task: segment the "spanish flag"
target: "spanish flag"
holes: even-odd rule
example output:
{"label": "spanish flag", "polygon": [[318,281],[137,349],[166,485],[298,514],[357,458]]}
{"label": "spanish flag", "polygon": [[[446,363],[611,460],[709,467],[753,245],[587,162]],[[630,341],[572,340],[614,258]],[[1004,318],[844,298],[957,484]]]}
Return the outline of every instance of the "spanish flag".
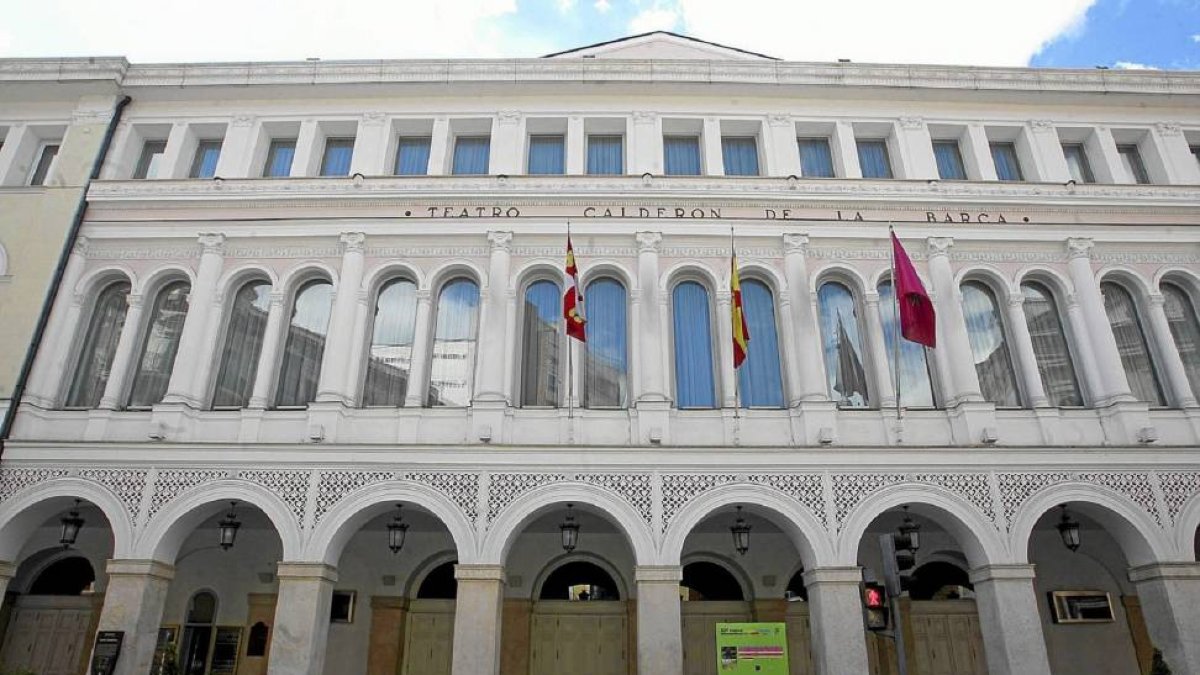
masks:
{"label": "spanish flag", "polygon": [[748,352],[748,344],[750,337],[743,310],[742,298],[740,288],[740,282],[735,252],[731,254],[731,275],[730,279],[731,299],[731,308],[733,352],[733,364],[735,369],[741,366],[745,360]]}
{"label": "spanish flag", "polygon": [[582,314],[582,299],[578,292],[578,273],[570,237],[568,233],[565,270],[568,278],[563,303],[563,314],[565,322],[565,331],[568,336],[582,342],[586,342],[585,326],[586,322]]}

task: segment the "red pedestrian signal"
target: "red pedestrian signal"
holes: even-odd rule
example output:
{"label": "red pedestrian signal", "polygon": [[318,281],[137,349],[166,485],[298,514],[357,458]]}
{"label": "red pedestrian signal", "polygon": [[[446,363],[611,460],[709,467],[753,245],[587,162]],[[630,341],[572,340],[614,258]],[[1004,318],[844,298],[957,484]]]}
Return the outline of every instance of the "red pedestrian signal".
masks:
{"label": "red pedestrian signal", "polygon": [[889,621],[889,610],[884,586],[876,583],[863,583],[863,599],[865,611],[865,621],[867,629],[873,631],[882,631],[887,629]]}

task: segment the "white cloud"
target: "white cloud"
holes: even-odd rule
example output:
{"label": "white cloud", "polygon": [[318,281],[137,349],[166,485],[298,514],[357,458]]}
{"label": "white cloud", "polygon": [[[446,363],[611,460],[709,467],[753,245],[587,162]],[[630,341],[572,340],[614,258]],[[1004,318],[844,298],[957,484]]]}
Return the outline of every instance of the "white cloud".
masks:
{"label": "white cloud", "polygon": [[658,7],[642,10],[629,21],[629,31],[634,34],[639,34],[659,30],[675,30],[681,16],[676,10]]}
{"label": "white cloud", "polygon": [[595,0],[594,5],[595,10],[599,13],[604,14],[608,13],[611,9],[611,5],[609,0]]}
{"label": "white cloud", "polygon": [[556,5],[559,12],[565,14],[571,12],[574,8],[576,0],[556,0]]}
{"label": "white cloud", "polygon": [[1113,65],[1113,69],[1124,70],[1159,70],[1157,67],[1137,62],[1121,61],[1116,61]]}
{"label": "white cloud", "polygon": [[1192,34],[1191,38],[1193,42],[1200,43],[1200,33],[1196,34]]}
{"label": "white cloud", "polygon": [[791,60],[829,61],[844,57],[860,62],[944,63],[1007,66],[1025,65],[1047,42],[1079,26],[1093,0],[924,0],[917,2],[896,2],[892,0],[848,0],[809,2],[796,0],[675,0],[688,35]]}

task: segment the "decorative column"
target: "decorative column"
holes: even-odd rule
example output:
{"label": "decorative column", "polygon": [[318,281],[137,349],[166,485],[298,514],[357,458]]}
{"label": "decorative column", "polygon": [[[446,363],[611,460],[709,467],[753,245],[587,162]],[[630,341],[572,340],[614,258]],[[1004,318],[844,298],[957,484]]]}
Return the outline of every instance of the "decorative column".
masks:
{"label": "decorative column", "polygon": [[810,286],[807,265],[807,251],[810,238],[805,234],[785,234],[783,238],[785,253],[785,274],[790,300],[792,330],[783,336],[786,344],[794,341],[793,352],[796,358],[789,360],[788,368],[792,373],[791,381],[795,384],[789,395],[789,406],[795,406],[802,401],[827,401],[828,395],[818,325],[812,302],[813,294]]}
{"label": "decorative column", "polygon": [[1163,651],[1164,657],[1174,673],[1200,674],[1200,562],[1160,562],[1129,569],[1129,578],[1135,585],[1152,643]]}
{"label": "decorative column", "polygon": [[716,289],[717,321],[718,353],[719,363],[717,369],[717,374],[719,378],[720,408],[732,408],[736,406],[737,395],[736,382],[737,372],[733,367],[733,362],[731,304],[731,292],[727,289]]}
{"label": "decorative column", "polygon": [[141,317],[145,300],[142,295],[130,293],[126,298],[128,308],[102,398],[99,404],[99,409],[114,410],[118,408],[125,383],[129,374],[130,366],[134,359],[134,352],[142,322]]}
{"label": "decorative column", "polygon": [[1174,184],[1195,185],[1200,183],[1200,167],[1179,122],[1160,122],[1155,124],[1150,136],[1151,141],[1161,157],[1169,183]]}
{"label": "decorative column", "polygon": [[893,381],[894,366],[891,362],[891,354],[885,338],[880,315],[880,299],[877,291],[866,291],[865,296],[865,306],[867,330],[866,341],[871,354],[871,363],[881,408],[894,408],[896,404],[896,387],[898,383]]}
{"label": "decorative column", "polygon": [[861,166],[858,158],[856,138],[852,123],[845,121],[836,121],[831,140],[831,147],[837,178],[862,178]]}
{"label": "decorative column", "polygon": [[1170,393],[1170,400],[1180,407],[1187,408],[1195,408],[1198,404],[1177,346],[1164,310],[1165,298],[1159,291],[1149,296],[1148,310],[1153,339],[1157,344],[1165,377]]}
{"label": "decorative column", "polygon": [[411,349],[410,367],[404,406],[416,408],[422,407],[425,403],[433,329],[430,319],[431,315],[431,290],[421,289],[416,292],[417,303],[413,341]]}
{"label": "decorative column", "polygon": [[1083,380],[1081,384],[1086,387],[1088,402],[1097,397],[1102,388],[1098,373],[1098,368],[1091,341],[1087,337],[1088,327],[1081,308],[1074,294],[1066,298],[1067,317],[1070,324],[1072,335],[1076,336],[1075,345],[1075,353],[1079,359],[1076,365],[1076,372]]}
{"label": "decorative column", "polygon": [[961,139],[960,151],[963,157],[968,180],[994,181],[998,179],[993,158],[991,154],[990,145],[984,126],[979,124],[969,124]]}
{"label": "decorative column", "polygon": [[40,350],[31,375],[30,384],[24,395],[25,401],[42,408],[53,408],[57,403],[57,393],[63,388],[65,376],[71,360],[79,355],[70,348],[76,333],[82,326],[81,322],[84,297],[76,292],[86,263],[88,244],[87,237],[78,237],[65,267],[58,297],[53,306],[43,346]]}
{"label": "decorative column", "polygon": [[919,117],[901,117],[898,121],[897,136],[900,155],[898,159],[903,171],[903,179],[939,179],[939,174],[932,146],[931,136],[924,120]]}
{"label": "decorative column", "polygon": [[285,327],[284,293],[274,289],[270,294],[270,302],[267,321],[264,331],[263,342],[257,366],[252,394],[247,407],[261,409],[268,407],[270,394],[275,375],[275,366],[284,336],[283,331]]}
{"label": "decorative column", "polygon": [[767,146],[765,154],[768,158],[767,165],[762,172],[763,175],[778,176],[799,176],[801,172],[796,126],[791,116],[784,114],[770,114],[767,119],[767,136],[764,142]]}
{"label": "decorative column", "polygon": [[633,175],[648,173],[660,176],[663,172],[663,149],[660,119],[654,112],[634,111],[632,118],[628,164],[627,172]]}
{"label": "decorative column", "polygon": [[247,114],[238,114],[233,116],[225,134],[214,175],[223,178],[246,178],[252,175],[256,135],[255,117]]}
{"label": "decorative column", "polygon": [[682,568],[678,566],[636,566],[635,571],[637,590],[636,612],[638,673],[661,675],[681,675],[683,666],[681,613],[679,584],[682,579]]}
{"label": "decorative column", "polygon": [[338,578],[336,569],[323,563],[305,562],[279,562],[277,568],[278,590],[274,624],[271,631],[270,659],[267,675],[319,675],[323,674],[333,587]]}
{"label": "decorative column", "polygon": [[1046,645],[1037,603],[1033,565],[988,565],[971,570],[970,579],[974,586],[989,675],[1051,675]]}
{"label": "decorative column", "polygon": [[198,239],[202,249],[195,281],[191,288],[188,300],[188,311],[184,321],[177,353],[184,357],[176,359],[163,403],[182,403],[195,408],[202,406],[204,394],[204,383],[196,381],[202,365],[212,359],[213,345],[204,343],[211,322],[219,322],[220,316],[213,317],[214,301],[224,261],[223,254],[225,235],[218,233],[202,233]]}
{"label": "decorative column", "polygon": [[936,316],[939,348],[944,347],[951,375],[946,398],[947,408],[962,402],[979,402],[983,400],[971,350],[954,274],[947,252],[953,245],[953,238],[928,238],[928,262],[932,284],[937,297]]}
{"label": "decorative column", "polygon": [[641,380],[641,400],[664,401],[668,399],[665,378],[665,365],[659,357],[663,350],[662,342],[664,338],[660,330],[660,302],[658,249],[663,235],[657,232],[638,232],[636,236],[638,247],[639,322],[640,330],[637,338],[639,343]]}
{"label": "decorative column", "polygon": [[863,573],[859,567],[827,567],[804,571],[803,578],[809,597],[812,658],[817,675],[867,675],[869,670],[860,587]]}
{"label": "decorative column", "polygon": [[[1025,166],[1031,162],[1022,161],[1022,170],[1026,181],[1040,181],[1063,183],[1071,178],[1058,134],[1054,124],[1051,120],[1040,119],[1028,121],[1029,158],[1034,166]],[[1022,154],[1021,140],[1019,137],[1015,145],[1018,155]]]}
{"label": "decorative column", "polygon": [[1089,238],[1070,238],[1066,243],[1069,259],[1068,268],[1076,299],[1079,305],[1087,330],[1079,335],[1080,339],[1087,339],[1091,344],[1096,360],[1099,389],[1095,391],[1093,405],[1097,407],[1104,407],[1116,402],[1134,400],[1104,306],[1104,301],[1090,262],[1093,240]]}
{"label": "decorative column", "polygon": [[455,566],[455,575],[458,585],[455,608],[452,667],[452,675],[495,675],[499,674],[501,646],[501,627],[503,592],[503,566],[478,564],[474,565],[460,564]]}
{"label": "decorative column", "polygon": [[174,566],[155,560],[115,560],[108,560],[106,568],[108,582],[97,627],[98,631],[123,631],[124,639],[114,675],[143,675],[150,671],[169,586],[174,574]]}
{"label": "decorative column", "polygon": [[489,174],[495,175],[500,174],[516,175],[525,173],[524,151],[525,121],[521,112],[512,110],[498,112],[492,127]]}
{"label": "decorative column", "polygon": [[1016,348],[1018,365],[1031,406],[1037,408],[1050,406],[1043,384],[1038,366],[1034,349],[1023,307],[1024,295],[1018,292],[1010,295],[1007,299],[1008,325],[1010,335]]}
{"label": "decorative column", "polygon": [[452,142],[448,118],[440,116],[434,119],[432,127],[430,152],[428,170],[429,175],[446,175],[450,169],[449,154],[452,150]]}
{"label": "decorative column", "polygon": [[363,275],[365,234],[358,232],[341,233],[339,240],[344,248],[337,290],[330,319],[328,339],[324,353],[316,400],[320,402],[337,402],[346,403],[351,399],[347,385],[350,356],[355,325],[355,318]]}
{"label": "decorative column", "polygon": [[703,175],[718,176],[724,176],[723,158],[722,137],[720,122],[717,118],[705,118],[703,122],[702,143],[702,158],[704,166]]}
{"label": "decorative column", "polygon": [[504,392],[504,381],[507,327],[505,318],[511,261],[511,246],[513,233],[506,231],[488,231],[487,237],[491,247],[487,287],[481,298],[482,306],[479,327],[478,382],[479,386],[475,396],[476,400],[506,403]]}
{"label": "decorative column", "polygon": [[379,176],[393,173],[387,165],[386,151],[389,146],[390,128],[386,125],[387,115],[382,112],[368,112],[362,115],[358,124],[352,155],[350,175],[360,173],[366,176]]}
{"label": "decorative column", "polygon": [[587,142],[584,118],[578,116],[570,116],[567,121],[567,132],[565,136],[565,169],[567,175],[582,175],[587,173]]}

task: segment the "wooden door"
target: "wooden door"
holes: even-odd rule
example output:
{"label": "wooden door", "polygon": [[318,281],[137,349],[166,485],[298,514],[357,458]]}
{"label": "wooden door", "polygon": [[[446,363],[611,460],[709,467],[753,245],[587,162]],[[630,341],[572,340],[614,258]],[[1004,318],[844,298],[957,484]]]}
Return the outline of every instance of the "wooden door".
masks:
{"label": "wooden door", "polygon": [[451,671],[455,609],[455,600],[413,600],[410,604],[409,612],[405,625],[405,636],[402,675],[449,675]]}
{"label": "wooden door", "polygon": [[93,611],[92,601],[89,597],[23,596],[17,599],[3,647],[0,651],[0,668],[16,670],[26,669],[42,675],[78,675],[83,650],[89,646],[89,632]]}
{"label": "wooden door", "polygon": [[717,675],[716,628],[717,623],[744,622],[753,621],[751,603],[740,601],[690,601],[681,603],[683,648],[683,671],[685,675]]}
{"label": "wooden door", "polygon": [[628,671],[628,651],[627,647],[628,623],[626,603],[622,601],[603,601],[589,602],[544,600],[536,603],[533,608],[531,632],[531,675],[538,675],[625,675]]}
{"label": "wooden door", "polygon": [[815,668],[812,661],[811,652],[811,637],[809,607],[807,602],[788,602],[785,620],[786,624],[789,666],[789,675],[815,675]]}
{"label": "wooden door", "polygon": [[974,599],[915,601],[911,603],[910,622],[913,633],[914,653],[910,659],[917,675],[988,675],[977,611]]}

